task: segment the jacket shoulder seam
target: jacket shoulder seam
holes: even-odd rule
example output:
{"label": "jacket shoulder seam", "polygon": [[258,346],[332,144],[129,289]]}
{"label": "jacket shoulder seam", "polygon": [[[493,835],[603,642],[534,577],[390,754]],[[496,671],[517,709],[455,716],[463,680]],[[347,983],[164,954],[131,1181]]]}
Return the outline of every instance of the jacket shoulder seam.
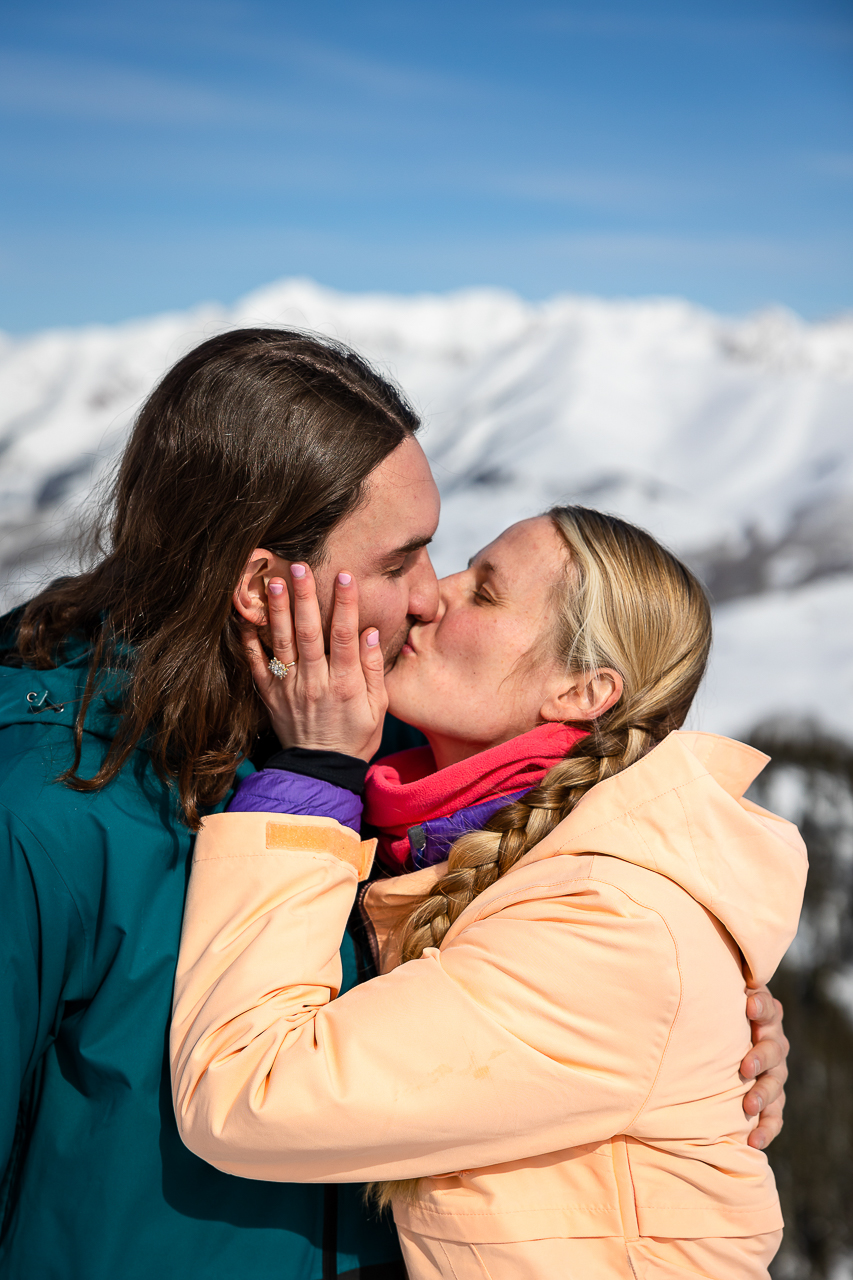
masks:
{"label": "jacket shoulder seam", "polygon": [[678,788],[675,788],[676,794],[685,819],[686,827],[695,866],[704,884],[709,904],[713,905],[717,896],[707,879],[696,847],[689,813]]}
{"label": "jacket shoulder seam", "polygon": [[[698,776],[665,788],[653,795],[645,796],[637,803],[620,808],[617,813],[603,821],[598,822],[572,836],[572,840],[579,840],[596,832],[611,826],[623,818],[631,818],[633,823],[632,815],[638,810],[672,793],[679,793],[711,775],[707,771]],[[679,794],[680,804],[685,807]],[[542,844],[545,839],[549,839],[550,835],[543,838]]]}
{"label": "jacket shoulder seam", "polygon": [[660,910],[618,886],[614,886],[629,899],[653,914],[660,920],[670,938],[675,955],[675,962],[678,979],[678,1002],[667,1033],[666,1042],[662,1051],[654,1077],[642,1102],[626,1127],[626,1131],[635,1124],[646,1107],[658,1082],[671,1042],[673,1034],[683,1003],[683,977],[680,964],[680,956],[677,939],[666,918]]}
{"label": "jacket shoulder seam", "polygon": [[627,815],[636,838],[646,853],[655,872],[660,874],[657,859],[650,845],[643,835],[640,826],[636,820],[633,811],[629,811]]}
{"label": "jacket shoulder seam", "polygon": [[[547,880],[535,882],[514,890],[510,890],[490,900],[463,926],[463,930],[469,925],[483,919],[485,911],[509,899],[518,898],[523,901],[525,896],[533,890],[543,889],[557,893],[566,886],[578,886],[589,883],[604,885],[623,893],[628,897],[633,897],[628,891],[606,879],[588,874],[581,877],[564,877],[558,880]],[[552,856],[587,857],[593,860],[603,857],[629,865],[634,865],[612,854],[602,854],[592,851],[582,854],[556,854]],[[660,916],[660,912],[637,899],[631,898],[645,908]],[[638,868],[651,871],[651,874],[667,878],[656,868]],[[567,896],[560,892],[557,896]]]}
{"label": "jacket shoulder seam", "polygon": [[[472,918],[470,922],[472,924],[484,918],[483,913],[487,908],[493,907],[506,900],[521,895],[522,900],[526,894],[533,890],[540,889],[552,890],[556,891],[566,885],[576,885],[585,883],[592,879],[589,875],[576,879],[565,878],[555,881],[542,881],[526,885],[524,889],[517,889],[513,891],[508,891],[491,900],[486,904]],[[596,855],[586,854],[581,856],[593,857]],[[608,883],[605,881],[596,881],[596,883]],[[562,894],[558,896],[566,896]]]}
{"label": "jacket shoulder seam", "polygon": [[86,944],[84,959],[84,974],[88,969],[89,933],[77,900],[67,881],[48,850],[40,839],[21,816],[0,798],[0,807],[19,823],[36,844],[62,886],[69,900],[73,906]]}

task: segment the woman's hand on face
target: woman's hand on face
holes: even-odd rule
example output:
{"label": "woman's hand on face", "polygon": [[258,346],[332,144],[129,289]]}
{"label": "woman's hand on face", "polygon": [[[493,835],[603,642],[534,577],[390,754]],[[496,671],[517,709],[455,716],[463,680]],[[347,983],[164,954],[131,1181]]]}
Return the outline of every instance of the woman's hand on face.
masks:
{"label": "woman's hand on face", "polygon": [[269,712],[273,728],[282,745],[334,751],[369,760],[378,748],[387,704],[382,656],[377,629],[369,628],[359,637],[358,594],[354,579],[347,573],[337,574],[330,634],[330,649],[327,656],[314,578],[308,567],[298,563],[291,566],[291,582],[294,600],[292,615],[285,581],[273,577],[267,585],[269,627],[274,658],[288,671],[283,677],[274,675],[256,632],[246,633],[245,643],[256,687]]}

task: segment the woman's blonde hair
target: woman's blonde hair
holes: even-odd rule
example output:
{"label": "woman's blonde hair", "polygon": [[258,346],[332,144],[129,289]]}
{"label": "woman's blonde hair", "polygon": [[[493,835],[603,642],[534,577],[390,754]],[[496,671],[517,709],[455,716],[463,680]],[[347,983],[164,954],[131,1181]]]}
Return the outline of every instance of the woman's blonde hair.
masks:
{"label": "woman's blonde hair", "polygon": [[[578,506],[554,507],[547,513],[567,547],[565,574],[555,583],[553,597],[554,628],[529,656],[531,662],[556,654],[568,673],[591,673],[599,668],[614,668],[623,678],[623,693],[616,704],[593,722],[578,723],[590,732],[528,794],[498,811],[482,829],[462,835],[450,848],[447,871],[411,912],[401,928],[401,961],[418,958],[427,946],[439,946],[450,927],[466,907],[564,819],[591,787],[633,764],[684,722],[705,670],[712,638],[709,601],[699,581],[677,558],[643,530],[613,516]],[[382,1208],[396,1197],[413,1198],[418,1182],[373,1183],[367,1194]]]}

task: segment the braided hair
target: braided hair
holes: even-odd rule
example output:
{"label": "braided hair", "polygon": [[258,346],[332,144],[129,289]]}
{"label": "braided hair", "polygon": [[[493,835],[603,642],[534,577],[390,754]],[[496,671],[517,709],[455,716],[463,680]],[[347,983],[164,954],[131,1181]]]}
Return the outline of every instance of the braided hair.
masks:
{"label": "braided hair", "polygon": [[[577,725],[589,731],[534,789],[497,811],[481,830],[463,834],[450,848],[447,870],[401,925],[401,961],[418,958],[426,947],[439,946],[450,927],[472,901],[508,871],[563,820],[594,785],[632,765],[683,723],[705,671],[711,643],[710,605],[700,582],[678,559],[644,531],[620,519],[579,506],[554,507],[547,513],[567,548],[565,573],[554,585],[552,604],[553,627],[529,656],[530,662],[557,654],[569,673],[590,673],[603,666],[620,672],[624,689],[618,702],[594,721]],[[418,1180],[404,1183],[375,1183],[367,1192],[381,1208],[397,1197],[414,1198]]]}

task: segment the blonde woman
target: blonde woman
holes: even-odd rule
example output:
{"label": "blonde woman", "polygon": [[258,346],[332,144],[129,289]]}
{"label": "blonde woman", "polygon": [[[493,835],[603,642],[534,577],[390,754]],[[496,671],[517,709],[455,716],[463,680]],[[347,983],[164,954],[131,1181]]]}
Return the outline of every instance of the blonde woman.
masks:
{"label": "blonde woman", "polygon": [[375,1200],[392,1206],[411,1280],[509,1278],[766,1277],[783,1225],[772,1175],[763,1153],[750,1145],[739,1065],[749,1043],[744,990],[768,980],[795,933],[806,872],[804,848],[794,828],[742,798],[767,759],[747,746],[709,735],[679,732],[703,674],[711,638],[708,603],[695,577],[648,535],[619,520],[575,506],[515,525],[442,586],[436,620],[415,626],[387,682],[392,711],[423,730],[430,746],[380,763],[367,781],[367,818],[380,826],[380,855],[387,868],[419,866],[409,874],[373,879],[359,895],[380,976],[335,1000],[342,977],[337,948],[374,850],[350,829],[357,763],[373,752],[386,703],[378,647],[353,628],[356,585],[341,581],[328,661],[311,600],[299,607],[293,636],[283,582],[269,583],[274,656],[292,676],[274,682],[257,644],[252,659],[281,740],[303,744],[278,762],[278,809],[314,769],[315,813],[232,812],[206,820],[195,851],[177,976],[172,1037],[174,1100],[181,1135],[192,1150],[224,1171],[258,1179],[309,1182],[372,1181]]}

